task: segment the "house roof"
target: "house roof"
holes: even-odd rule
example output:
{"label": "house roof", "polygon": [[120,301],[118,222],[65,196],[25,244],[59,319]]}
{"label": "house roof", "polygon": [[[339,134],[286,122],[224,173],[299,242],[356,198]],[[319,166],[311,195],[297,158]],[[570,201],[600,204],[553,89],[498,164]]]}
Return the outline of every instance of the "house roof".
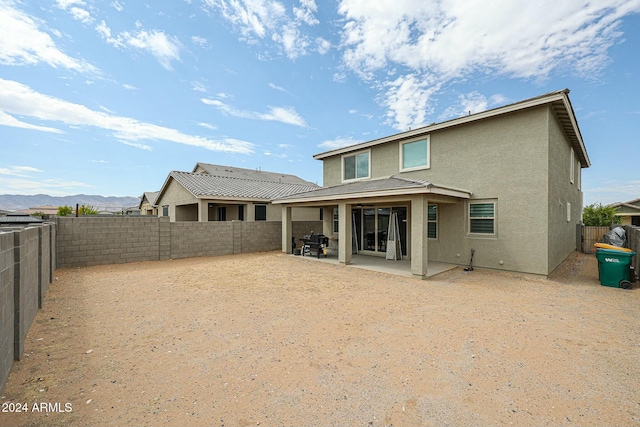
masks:
{"label": "house roof", "polygon": [[261,180],[248,178],[241,175],[222,176],[206,173],[195,173],[172,171],[169,175],[160,193],[162,194],[170,181],[174,180],[186,189],[196,198],[217,198],[231,200],[252,200],[269,201],[276,198],[317,189],[319,187],[315,184],[300,180],[303,184],[284,182],[279,182],[272,180]]}
{"label": "house roof", "polygon": [[41,223],[45,221],[40,218],[34,217],[26,213],[15,212],[11,212],[4,216],[0,217],[0,223],[5,225],[10,224],[22,224],[20,225],[35,223]]}
{"label": "house roof", "polygon": [[321,160],[325,158],[371,147],[393,141],[398,141],[421,136],[440,130],[449,128],[514,112],[549,104],[551,105],[565,133],[579,160],[582,167],[587,167],[591,165],[577,122],[574,111],[568,96],[570,89],[563,89],[504,106],[439,123],[434,123],[427,126],[366,142],[324,152],[314,155],[314,159]]}
{"label": "house roof", "polygon": [[332,200],[363,199],[378,197],[423,194],[431,194],[466,199],[470,198],[472,193],[470,191],[437,185],[426,181],[415,179],[410,179],[394,175],[388,178],[357,181],[329,187],[324,187],[301,194],[295,194],[279,198],[273,201],[274,204],[297,203],[320,202]]}
{"label": "house roof", "polygon": [[608,205],[610,207],[621,209],[616,215],[621,216],[640,216],[640,198],[625,202],[619,202]]}
{"label": "house roof", "polygon": [[311,185],[313,184],[294,175],[250,169],[203,163],[197,163],[192,172],[196,172],[200,168],[204,170],[207,173],[213,176],[229,178],[238,178],[257,181],[282,183],[302,185]]}
{"label": "house roof", "polygon": [[161,192],[158,191],[154,192],[144,192],[140,202],[137,208],[141,208],[142,204],[144,202],[145,198],[152,207],[157,207],[157,203],[156,205],[157,198],[160,193]]}

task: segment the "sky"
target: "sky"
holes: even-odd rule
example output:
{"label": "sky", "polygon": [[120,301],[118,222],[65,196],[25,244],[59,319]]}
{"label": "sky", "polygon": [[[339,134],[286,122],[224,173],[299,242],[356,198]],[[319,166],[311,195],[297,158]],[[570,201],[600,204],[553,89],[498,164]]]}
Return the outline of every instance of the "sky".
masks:
{"label": "sky", "polygon": [[622,202],[640,198],[640,0],[491,0],[339,0],[335,1],[223,0],[66,0],[26,1],[0,0],[0,194],[139,196],[145,191],[159,191],[171,170],[190,171],[200,162],[294,174],[322,186],[322,162],[311,158],[314,154],[505,105],[567,87],[592,166],[583,170],[584,204]]}

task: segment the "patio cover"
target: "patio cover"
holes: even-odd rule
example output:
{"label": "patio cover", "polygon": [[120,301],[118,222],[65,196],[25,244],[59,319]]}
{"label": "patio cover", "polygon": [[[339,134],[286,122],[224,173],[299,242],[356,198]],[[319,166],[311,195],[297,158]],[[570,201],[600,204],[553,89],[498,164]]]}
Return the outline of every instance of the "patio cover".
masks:
{"label": "patio cover", "polygon": [[362,203],[383,203],[401,201],[410,201],[411,217],[411,273],[420,278],[427,278],[428,253],[426,232],[429,202],[454,203],[471,197],[471,191],[442,186],[421,180],[402,177],[395,175],[386,178],[357,181],[290,195],[273,200],[272,204],[281,204],[283,208],[282,217],[282,250],[287,253],[291,252],[292,225],[291,214],[291,206],[317,206],[338,205],[338,258],[341,263],[350,264],[352,255],[351,239],[352,229],[350,207]]}
{"label": "patio cover", "polygon": [[339,201],[349,202],[350,204],[357,203],[362,200],[369,200],[373,198],[401,198],[408,199],[408,196],[417,195],[430,195],[442,201],[456,202],[460,199],[470,199],[471,191],[437,185],[426,181],[393,175],[387,178],[357,181],[290,195],[273,200],[272,204],[303,204],[320,205],[335,204]]}

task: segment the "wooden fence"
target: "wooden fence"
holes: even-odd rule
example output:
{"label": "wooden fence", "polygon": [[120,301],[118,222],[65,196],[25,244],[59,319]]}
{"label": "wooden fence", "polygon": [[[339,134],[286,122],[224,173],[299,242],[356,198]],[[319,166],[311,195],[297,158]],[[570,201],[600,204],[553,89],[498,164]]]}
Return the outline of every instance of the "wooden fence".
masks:
{"label": "wooden fence", "polygon": [[581,252],[589,254],[595,253],[594,243],[602,242],[605,234],[610,231],[611,227],[607,226],[585,226],[581,224],[578,224],[577,229],[577,247]]}

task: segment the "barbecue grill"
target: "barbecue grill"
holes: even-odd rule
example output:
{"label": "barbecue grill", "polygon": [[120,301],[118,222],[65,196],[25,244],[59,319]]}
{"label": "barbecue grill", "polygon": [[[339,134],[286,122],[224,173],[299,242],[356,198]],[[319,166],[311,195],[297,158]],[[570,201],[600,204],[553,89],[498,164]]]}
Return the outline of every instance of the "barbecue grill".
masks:
{"label": "barbecue grill", "polygon": [[306,235],[301,238],[303,245],[301,252],[302,256],[308,255],[311,256],[316,256],[318,259],[322,253],[326,259],[327,255],[327,250],[329,241],[328,237],[321,234],[313,234],[313,231],[310,235]]}

